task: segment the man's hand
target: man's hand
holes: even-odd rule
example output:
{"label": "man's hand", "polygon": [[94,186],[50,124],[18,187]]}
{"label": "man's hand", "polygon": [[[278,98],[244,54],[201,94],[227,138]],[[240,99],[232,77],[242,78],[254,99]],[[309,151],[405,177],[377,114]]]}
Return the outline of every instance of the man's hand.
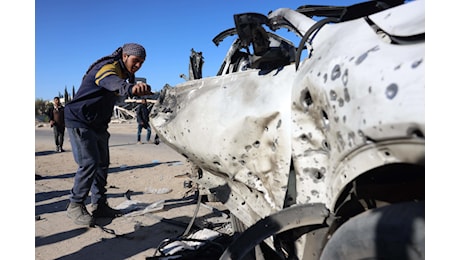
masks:
{"label": "man's hand", "polygon": [[138,96],[148,95],[152,95],[153,94],[151,91],[151,87],[147,84],[143,82],[140,82],[138,83],[132,87],[132,94]]}

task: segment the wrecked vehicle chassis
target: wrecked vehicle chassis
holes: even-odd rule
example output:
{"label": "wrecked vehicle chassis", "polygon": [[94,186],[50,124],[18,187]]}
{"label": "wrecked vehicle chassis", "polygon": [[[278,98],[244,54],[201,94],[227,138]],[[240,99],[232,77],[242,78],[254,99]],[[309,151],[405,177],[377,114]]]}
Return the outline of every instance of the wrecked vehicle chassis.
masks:
{"label": "wrecked vehicle chassis", "polygon": [[[249,256],[259,259],[353,259],[369,257],[389,257],[393,259],[424,259],[424,247],[425,116],[424,109],[424,1],[413,1],[376,11],[370,11],[358,17],[343,15],[320,25],[302,12],[302,6],[295,10],[283,8],[270,13],[263,22],[272,29],[288,26],[302,38],[300,46],[281,47],[291,51],[281,52],[288,61],[276,59],[276,66],[270,67],[270,58],[258,67],[252,65],[271,48],[265,48],[257,53],[237,54],[245,59],[245,66],[241,66],[242,59],[235,59],[237,49],[249,43],[274,42],[271,33],[260,33],[259,15],[245,19],[258,32],[251,41],[245,41],[241,24],[236,24],[236,29],[230,32],[238,34],[240,41],[235,41],[218,75],[213,77],[191,80],[172,87],[165,87],[156,106],[153,126],[163,141],[186,157],[193,165],[194,180],[206,193],[222,202],[231,211],[235,232],[241,232],[220,259],[242,259]],[[301,51],[308,51],[307,58],[299,59]],[[257,36],[270,38],[258,41]]]}

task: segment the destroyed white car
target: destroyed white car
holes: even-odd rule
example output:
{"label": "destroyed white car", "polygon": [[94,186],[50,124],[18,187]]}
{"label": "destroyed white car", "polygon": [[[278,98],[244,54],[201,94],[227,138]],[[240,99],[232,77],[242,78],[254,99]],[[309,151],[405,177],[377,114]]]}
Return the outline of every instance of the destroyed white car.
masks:
{"label": "destroyed white car", "polygon": [[[165,86],[155,107],[153,125],[162,141],[186,157],[194,166],[194,180],[202,190],[221,202],[230,210],[233,220],[233,227],[238,236],[222,255],[221,259],[355,259],[424,259],[425,212],[425,101],[425,1],[371,1],[345,7],[304,5],[295,10],[283,8],[272,11],[267,15],[255,13],[234,14],[235,27],[217,35],[214,41],[217,46],[227,36],[236,36],[216,76],[192,79],[172,87]],[[299,38],[296,44],[274,33],[281,28],[287,28]]]}

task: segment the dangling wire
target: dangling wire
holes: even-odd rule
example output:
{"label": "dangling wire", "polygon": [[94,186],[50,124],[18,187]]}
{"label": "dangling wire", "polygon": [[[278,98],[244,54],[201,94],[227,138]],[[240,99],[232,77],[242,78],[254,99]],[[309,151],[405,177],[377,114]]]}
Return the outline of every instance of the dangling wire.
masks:
{"label": "dangling wire", "polygon": [[[296,51],[295,60],[295,67],[297,71],[300,61],[300,57],[304,46],[309,38],[311,34],[318,30],[326,24],[332,22],[338,22],[341,20],[338,18],[326,18],[316,23],[311,27],[309,29],[304,35],[302,38]],[[311,57],[311,50],[310,48],[309,54]]]}

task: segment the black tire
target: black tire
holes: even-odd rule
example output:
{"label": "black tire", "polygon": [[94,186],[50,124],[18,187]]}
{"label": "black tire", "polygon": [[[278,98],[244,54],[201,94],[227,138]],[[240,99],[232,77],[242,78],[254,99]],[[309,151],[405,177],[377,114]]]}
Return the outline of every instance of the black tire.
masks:
{"label": "black tire", "polygon": [[324,260],[357,259],[408,259],[412,260],[425,259],[425,202],[408,202],[406,203],[395,204],[367,211],[352,218],[337,229],[325,246],[320,259]]}

